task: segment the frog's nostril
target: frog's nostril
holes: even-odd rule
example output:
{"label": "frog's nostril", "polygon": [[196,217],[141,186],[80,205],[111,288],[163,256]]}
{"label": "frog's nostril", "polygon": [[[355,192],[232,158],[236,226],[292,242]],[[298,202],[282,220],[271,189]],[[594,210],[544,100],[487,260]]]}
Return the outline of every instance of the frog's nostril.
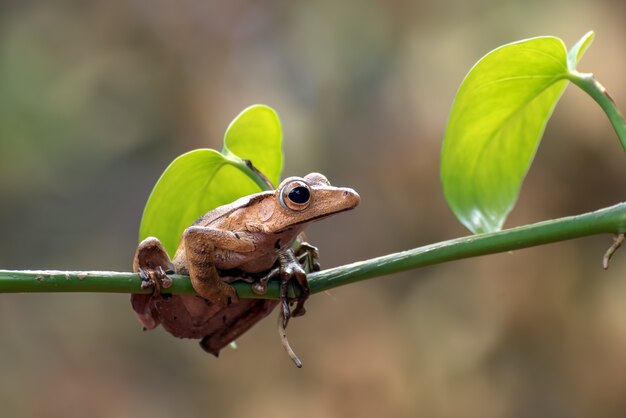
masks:
{"label": "frog's nostril", "polygon": [[351,207],[357,206],[358,205],[360,201],[360,197],[353,189],[349,188],[345,188],[342,192],[342,197],[346,203],[347,204],[351,205]]}

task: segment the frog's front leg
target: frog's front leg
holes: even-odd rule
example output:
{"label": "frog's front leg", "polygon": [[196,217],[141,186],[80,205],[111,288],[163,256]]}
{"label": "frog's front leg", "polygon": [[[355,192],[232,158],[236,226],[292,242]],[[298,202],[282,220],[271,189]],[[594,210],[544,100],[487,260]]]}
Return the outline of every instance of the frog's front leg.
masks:
{"label": "frog's front leg", "polygon": [[226,230],[202,226],[193,226],[186,229],[184,233],[184,245],[187,262],[187,266],[192,285],[198,294],[209,301],[223,305],[228,305],[238,299],[236,292],[233,287],[224,282],[219,276],[215,263],[215,252],[216,248],[237,252],[251,252],[255,250],[255,245],[245,233],[239,233]]}
{"label": "frog's front leg", "polygon": [[[288,291],[288,284],[292,279],[296,281],[300,289],[300,294],[296,301],[297,303],[295,308],[291,311],[290,315],[295,317],[305,315],[304,303],[310,297],[310,292],[306,272],[298,261],[292,249],[290,249],[279,253],[280,276],[281,284],[281,303],[286,304],[288,300],[287,289]],[[285,326],[289,318],[288,316],[285,322]]]}
{"label": "frog's front leg", "polygon": [[[283,325],[285,328],[290,317],[305,315],[304,303],[308,298],[310,294],[306,273],[302,266],[298,261],[292,249],[286,249],[279,253],[276,265],[264,276],[252,285],[252,290],[259,295],[266,293],[268,281],[274,278],[279,278],[280,282],[280,299],[282,311]],[[289,309],[288,286],[291,279],[295,279],[300,288],[300,295],[297,299],[297,304],[293,311]]]}
{"label": "frog's front leg", "polygon": [[[262,295],[266,292],[268,281],[275,278],[280,277],[281,281],[281,299],[283,307],[284,317],[288,320],[292,316],[301,316],[305,314],[304,303],[310,295],[310,291],[306,274],[307,271],[320,271],[319,256],[319,252],[317,247],[311,245],[307,242],[302,241],[295,251],[288,249],[279,254],[277,265],[255,283],[253,284],[252,289],[255,293]],[[292,278],[296,280],[300,288],[301,294],[297,301],[297,305],[293,312],[289,312],[287,292],[288,288],[288,283]]]}
{"label": "frog's front leg", "polygon": [[[308,272],[314,271],[318,271],[322,268],[319,262],[319,252],[318,248],[310,244],[303,239],[295,251],[295,255],[298,261],[303,267]],[[305,234],[301,234],[302,237]]]}

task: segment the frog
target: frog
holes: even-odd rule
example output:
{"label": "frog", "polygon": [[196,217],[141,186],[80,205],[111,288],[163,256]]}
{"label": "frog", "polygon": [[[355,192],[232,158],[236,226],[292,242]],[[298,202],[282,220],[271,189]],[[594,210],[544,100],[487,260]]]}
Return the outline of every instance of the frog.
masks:
{"label": "frog", "polygon": [[[311,173],[303,177],[288,177],[275,189],[252,194],[211,210],[185,229],[172,260],[157,237],[148,237],[139,244],[133,260],[133,270],[140,275],[143,288],[152,288],[152,294],[131,294],[131,303],[137,318],[146,331],[161,326],[175,337],[198,339],[203,350],[217,357],[222,349],[231,343],[272,312],[277,305],[281,305],[278,322],[283,346],[298,367],[302,365],[286,339],[285,329],[291,317],[302,316],[305,312],[304,303],[310,294],[305,266],[310,270],[319,270],[319,254],[316,248],[305,242],[304,231],[308,224],[357,207],[361,197],[352,188],[332,186],[326,177],[319,173]],[[171,283],[170,274],[188,275],[196,295],[175,295],[166,293]],[[259,298],[239,298],[232,284],[237,281],[249,282]],[[279,300],[263,298],[270,280],[278,278],[280,294]],[[292,300],[287,296],[290,282],[295,282],[300,295]]]}

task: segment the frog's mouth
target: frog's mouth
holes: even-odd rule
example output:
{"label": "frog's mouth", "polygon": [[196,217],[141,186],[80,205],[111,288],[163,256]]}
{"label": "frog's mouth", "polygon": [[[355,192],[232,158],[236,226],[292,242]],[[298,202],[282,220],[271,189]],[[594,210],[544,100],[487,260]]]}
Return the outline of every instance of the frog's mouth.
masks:
{"label": "frog's mouth", "polygon": [[333,212],[330,212],[316,216],[311,218],[307,218],[297,222],[292,223],[287,227],[283,229],[277,231],[274,233],[281,233],[292,229],[296,226],[317,221],[330,216],[340,213],[349,211],[355,208],[356,206],[344,208]]}

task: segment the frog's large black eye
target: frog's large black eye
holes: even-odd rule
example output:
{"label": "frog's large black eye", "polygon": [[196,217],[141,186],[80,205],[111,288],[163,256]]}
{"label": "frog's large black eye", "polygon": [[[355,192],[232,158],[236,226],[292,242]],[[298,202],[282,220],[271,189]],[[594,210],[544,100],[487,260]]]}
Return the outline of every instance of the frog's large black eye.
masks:
{"label": "frog's large black eye", "polygon": [[287,208],[294,211],[300,211],[307,208],[311,199],[311,192],[309,186],[304,182],[299,180],[295,180],[288,183],[280,190],[280,203]]}
{"label": "frog's large black eye", "polygon": [[310,198],[310,193],[309,189],[303,186],[299,186],[294,188],[289,192],[288,196],[289,200],[297,204],[303,204],[307,203]]}

